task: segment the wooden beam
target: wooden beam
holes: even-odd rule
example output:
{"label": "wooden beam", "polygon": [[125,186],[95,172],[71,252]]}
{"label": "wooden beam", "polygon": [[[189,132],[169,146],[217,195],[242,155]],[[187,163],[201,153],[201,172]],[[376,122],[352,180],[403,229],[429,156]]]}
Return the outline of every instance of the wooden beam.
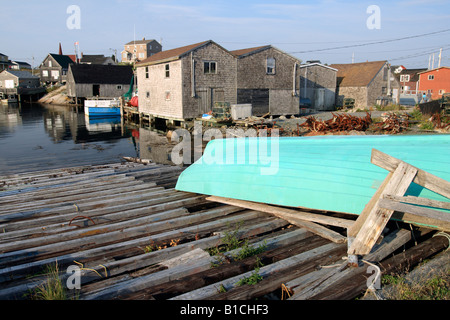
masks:
{"label": "wooden beam", "polygon": [[377,205],[381,208],[392,210],[401,213],[405,213],[408,215],[402,215],[402,221],[414,223],[424,224],[427,226],[432,226],[435,228],[445,231],[450,231],[450,213],[448,212],[436,210],[398,202],[387,198],[382,198]]}
{"label": "wooden beam", "polygon": [[[360,230],[351,244],[348,251],[348,255],[364,255],[369,253],[395,210],[385,209],[375,205],[362,225]],[[382,194],[391,194],[401,196],[403,196],[416,176],[418,169],[403,162],[400,162],[394,172],[394,173],[384,189],[383,189]]]}
{"label": "wooden beam", "polygon": [[[450,198],[450,182],[417,168],[417,174],[413,181],[413,182],[441,195]],[[393,172],[402,161],[373,148],[372,152],[371,161],[374,164],[391,172]]]}
{"label": "wooden beam", "polygon": [[271,214],[280,218],[284,219],[292,224],[306,229],[336,243],[343,243],[347,239],[338,233],[311,221],[312,220],[322,223],[342,227],[349,227],[353,222],[348,220],[320,215],[283,208],[265,204],[235,199],[212,196],[206,198],[206,200],[218,202],[262,212]]}

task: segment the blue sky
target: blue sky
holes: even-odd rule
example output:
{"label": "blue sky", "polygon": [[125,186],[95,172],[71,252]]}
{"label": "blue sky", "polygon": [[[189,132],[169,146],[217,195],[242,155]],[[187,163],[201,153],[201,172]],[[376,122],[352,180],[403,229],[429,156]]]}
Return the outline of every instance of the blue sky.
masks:
{"label": "blue sky", "polygon": [[[270,44],[303,60],[320,60],[324,63],[350,63],[354,55],[354,62],[388,60],[393,64],[402,64],[408,68],[427,67],[431,53],[435,52],[435,66],[437,66],[439,48],[443,48],[441,65],[450,65],[450,0],[399,0],[344,1],[322,0],[317,1],[259,0],[229,0],[225,1],[203,0],[111,0],[107,1],[63,0],[33,0],[11,1],[1,0],[0,25],[2,32],[0,52],[9,56],[12,60],[25,61],[38,66],[48,53],[56,53],[61,42],[64,54],[74,54],[74,42],[79,41],[81,51],[87,54],[100,54],[111,55],[114,48],[119,54],[126,42],[141,38],[161,40],[164,50],[208,40],[213,40],[229,50]],[[77,5],[80,9],[80,29],[69,29],[66,22],[72,16],[66,12],[69,5]],[[376,5],[380,9],[379,20],[379,29],[369,29],[366,21],[372,17],[374,11],[366,12],[370,5]]]}

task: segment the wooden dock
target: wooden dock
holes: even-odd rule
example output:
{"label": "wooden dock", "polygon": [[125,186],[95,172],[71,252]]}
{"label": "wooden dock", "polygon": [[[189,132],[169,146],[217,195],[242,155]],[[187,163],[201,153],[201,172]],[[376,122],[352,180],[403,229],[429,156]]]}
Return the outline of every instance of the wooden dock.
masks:
{"label": "wooden dock", "polygon": [[[347,243],[330,240],[299,226],[295,220],[277,217],[266,210],[250,209],[209,200],[203,195],[175,191],[174,186],[182,168],[174,166],[125,162],[114,164],[68,168],[12,175],[0,177],[0,300],[32,299],[35,291],[49,278],[45,273],[47,266],[57,265],[62,283],[66,284],[74,274],[65,272],[72,266],[80,271],[80,288],[71,290],[79,300],[143,299],[172,300],[196,299],[243,300],[268,297],[282,299],[351,299],[367,291],[367,267],[351,268],[343,258],[347,256]],[[413,264],[447,247],[449,241],[444,237],[431,238],[433,231],[424,229],[412,229],[400,225],[384,235],[365,259],[378,264],[385,273],[400,265]],[[354,218],[326,212],[310,212],[325,217],[314,221],[325,224],[332,220],[345,226],[354,222]],[[327,225],[336,234],[346,235],[346,228]],[[226,247],[231,240],[238,244],[237,248]],[[398,249],[402,253],[392,256]]]}

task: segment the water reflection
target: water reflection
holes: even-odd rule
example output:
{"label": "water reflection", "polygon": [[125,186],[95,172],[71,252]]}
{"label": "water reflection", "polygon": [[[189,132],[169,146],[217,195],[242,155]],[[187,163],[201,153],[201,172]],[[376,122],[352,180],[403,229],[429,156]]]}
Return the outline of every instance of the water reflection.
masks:
{"label": "water reflection", "polygon": [[123,156],[138,157],[145,159],[150,159],[158,163],[173,164],[170,160],[170,152],[172,147],[165,135],[153,131],[149,128],[140,128],[134,124],[122,123],[121,118],[93,119],[85,116],[83,110],[64,106],[58,106],[34,104],[21,104],[0,105],[0,174],[8,174],[29,171],[43,170],[61,167],[120,162]]}

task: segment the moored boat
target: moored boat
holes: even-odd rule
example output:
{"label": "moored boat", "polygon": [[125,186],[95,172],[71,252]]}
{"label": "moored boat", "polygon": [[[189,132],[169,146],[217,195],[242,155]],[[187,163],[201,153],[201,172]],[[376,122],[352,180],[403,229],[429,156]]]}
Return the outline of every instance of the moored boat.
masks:
{"label": "moored boat", "polygon": [[107,99],[103,100],[97,99],[90,100],[86,100],[84,103],[84,111],[87,116],[92,117],[105,117],[112,116],[116,117],[121,115],[120,104],[119,100],[115,99]]}

